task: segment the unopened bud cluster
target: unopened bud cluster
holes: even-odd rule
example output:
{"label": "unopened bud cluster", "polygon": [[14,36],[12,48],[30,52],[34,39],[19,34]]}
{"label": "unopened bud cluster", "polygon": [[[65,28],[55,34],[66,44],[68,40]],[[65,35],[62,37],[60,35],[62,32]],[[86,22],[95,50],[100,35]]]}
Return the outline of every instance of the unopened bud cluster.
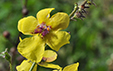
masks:
{"label": "unopened bud cluster", "polygon": [[92,4],[96,6],[94,2],[93,1],[93,0],[88,1],[90,0],[85,0],[82,4],[78,6],[78,4],[76,2],[75,5],[74,9],[76,10],[74,14],[71,18],[73,21],[75,17],[76,18],[80,18],[82,21],[84,17],[85,18],[86,17],[82,14],[84,13],[88,14],[87,13],[85,9],[89,8],[89,5],[93,5]]}

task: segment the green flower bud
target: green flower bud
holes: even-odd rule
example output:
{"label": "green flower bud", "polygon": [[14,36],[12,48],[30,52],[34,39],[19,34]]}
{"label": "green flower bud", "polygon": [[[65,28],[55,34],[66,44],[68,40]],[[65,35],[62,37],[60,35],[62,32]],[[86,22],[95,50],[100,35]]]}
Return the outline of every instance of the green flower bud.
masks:
{"label": "green flower bud", "polygon": [[6,47],[5,51],[3,51],[0,55],[1,56],[6,59],[10,64],[11,62],[11,57],[8,52]]}

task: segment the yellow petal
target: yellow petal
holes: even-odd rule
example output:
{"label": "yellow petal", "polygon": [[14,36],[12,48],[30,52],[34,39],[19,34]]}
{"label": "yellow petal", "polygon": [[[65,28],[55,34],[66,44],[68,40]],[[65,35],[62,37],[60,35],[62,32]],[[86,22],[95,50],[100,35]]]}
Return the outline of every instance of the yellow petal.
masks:
{"label": "yellow petal", "polygon": [[23,38],[19,37],[20,42],[23,40],[21,39]]}
{"label": "yellow petal", "polygon": [[57,53],[51,50],[46,50],[44,53],[43,57],[46,58],[46,62],[51,62],[57,59]]}
{"label": "yellow petal", "polygon": [[43,56],[45,47],[45,43],[42,38],[41,38],[37,35],[35,35],[35,36],[23,39],[20,43],[19,43],[17,48],[19,53],[26,58],[32,61],[33,62],[38,62],[36,63],[40,62]]}
{"label": "yellow petal", "polygon": [[58,65],[45,63],[43,64],[38,64],[41,66],[48,68],[50,68],[58,70],[62,70],[62,68]]}
{"label": "yellow petal", "polygon": [[[30,67],[31,69],[32,63],[28,60],[24,60],[21,64],[16,67],[17,71],[29,71]],[[37,71],[37,64],[36,64],[32,71]]]}
{"label": "yellow petal", "polygon": [[77,61],[77,63],[70,65],[66,66],[63,70],[64,71],[78,71],[78,69],[79,63]]}
{"label": "yellow petal", "polygon": [[51,70],[54,71],[62,71],[62,69],[58,70]]}
{"label": "yellow petal", "polygon": [[51,70],[54,71],[59,71],[57,70]]}
{"label": "yellow petal", "polygon": [[52,49],[57,51],[64,45],[70,43],[69,41],[70,37],[70,34],[64,31],[55,31],[57,32],[53,31],[49,33],[46,37],[46,44],[50,46]]}
{"label": "yellow petal", "polygon": [[37,14],[37,18],[40,24],[43,22],[47,22],[49,20],[50,14],[51,11],[55,9],[53,8],[48,8],[40,10]]}
{"label": "yellow petal", "polygon": [[68,14],[61,12],[59,12],[55,14],[50,18],[50,22],[46,24],[52,26],[52,27],[53,30],[62,29],[60,30],[65,29],[68,27],[70,19],[69,18]]}
{"label": "yellow petal", "polygon": [[28,35],[32,33],[31,32],[35,31],[33,30],[37,28],[36,27],[38,23],[37,19],[36,18],[32,16],[28,16],[28,17],[23,18],[19,20],[18,25],[18,30],[24,34]]}

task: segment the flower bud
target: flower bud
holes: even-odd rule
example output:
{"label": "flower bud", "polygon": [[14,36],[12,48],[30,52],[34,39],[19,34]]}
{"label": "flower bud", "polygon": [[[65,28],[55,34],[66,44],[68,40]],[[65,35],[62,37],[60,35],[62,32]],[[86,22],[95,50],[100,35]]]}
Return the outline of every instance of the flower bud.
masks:
{"label": "flower bud", "polygon": [[91,1],[87,1],[87,4],[91,5]]}
{"label": "flower bud", "polygon": [[93,0],[89,1],[87,1],[87,4],[92,5],[93,4],[96,8],[96,5],[93,1]]}
{"label": "flower bud", "polygon": [[78,7],[78,3],[75,3],[74,6],[75,9],[79,8]]}
{"label": "flower bud", "polygon": [[11,53],[14,54],[16,53],[16,47],[12,47],[10,50]]}
{"label": "flower bud", "polygon": [[10,33],[8,31],[4,31],[3,34],[4,37],[8,39],[10,38]]}
{"label": "flower bud", "polygon": [[26,15],[28,15],[28,11],[26,7],[24,6],[22,10],[22,14],[25,16]]}
{"label": "flower bud", "polygon": [[81,17],[81,13],[80,12],[76,12],[75,15],[76,17],[80,18]]}
{"label": "flower bud", "polygon": [[79,11],[80,12],[76,12],[74,15],[75,19],[76,17],[81,19],[82,21],[84,17],[85,19],[85,16]]}
{"label": "flower bud", "polygon": [[11,62],[11,57],[8,52],[6,47],[5,51],[3,51],[0,55],[1,56],[6,59],[10,64]]}

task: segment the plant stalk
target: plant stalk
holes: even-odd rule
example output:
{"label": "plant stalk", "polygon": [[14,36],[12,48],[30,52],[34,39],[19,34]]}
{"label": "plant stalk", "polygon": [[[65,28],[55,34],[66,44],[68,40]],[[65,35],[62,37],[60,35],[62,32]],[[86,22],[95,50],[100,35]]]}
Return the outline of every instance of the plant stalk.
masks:
{"label": "plant stalk", "polygon": [[14,71],[12,69],[12,64],[10,63],[9,62],[10,66],[10,71]]}
{"label": "plant stalk", "polygon": [[37,62],[33,62],[33,63],[29,71],[32,71],[36,63]]}
{"label": "plant stalk", "polygon": [[75,4],[74,10],[73,10],[69,16],[71,19],[71,17],[78,9],[78,4]]}

